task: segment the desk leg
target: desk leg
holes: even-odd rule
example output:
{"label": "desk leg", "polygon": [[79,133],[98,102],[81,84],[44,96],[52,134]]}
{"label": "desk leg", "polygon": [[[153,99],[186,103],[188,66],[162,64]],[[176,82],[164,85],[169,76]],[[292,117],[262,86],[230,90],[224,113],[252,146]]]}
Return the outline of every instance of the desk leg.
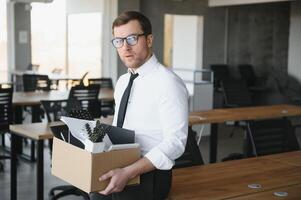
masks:
{"label": "desk leg", "polygon": [[216,123],[212,124],[211,123],[211,127],[210,144],[210,163],[215,163],[217,159],[217,142],[218,138],[217,134],[218,130],[218,124]]}
{"label": "desk leg", "polygon": [[11,200],[16,200],[17,198],[17,163],[16,140],[16,135],[12,133],[11,134],[11,175]]}
{"label": "desk leg", "polygon": [[37,159],[37,200],[41,200],[44,199],[44,151],[43,153],[44,148],[44,144],[43,140],[38,140]]}
{"label": "desk leg", "polygon": [[[22,108],[23,110],[22,106],[14,106],[13,110],[14,116],[14,123],[17,124],[22,124],[23,120],[22,117],[23,113]],[[18,154],[22,154],[23,152],[23,146],[22,141],[23,141],[22,137],[18,136],[16,136],[15,141],[17,150],[16,148],[16,150]]]}

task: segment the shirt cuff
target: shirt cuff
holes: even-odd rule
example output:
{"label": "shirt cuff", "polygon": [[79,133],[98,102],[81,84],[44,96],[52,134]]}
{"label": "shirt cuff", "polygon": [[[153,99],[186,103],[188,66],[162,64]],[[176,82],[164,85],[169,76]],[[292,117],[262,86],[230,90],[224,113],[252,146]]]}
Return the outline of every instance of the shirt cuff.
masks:
{"label": "shirt cuff", "polygon": [[159,148],[155,147],[144,156],[157,168],[155,169],[164,170],[168,170],[172,168],[174,164],[174,161],[168,158]]}

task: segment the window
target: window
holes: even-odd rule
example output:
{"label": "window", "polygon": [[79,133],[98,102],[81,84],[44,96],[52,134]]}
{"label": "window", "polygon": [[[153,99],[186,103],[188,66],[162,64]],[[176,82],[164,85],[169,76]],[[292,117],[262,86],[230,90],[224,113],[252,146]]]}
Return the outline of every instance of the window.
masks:
{"label": "window", "polygon": [[66,17],[65,0],[60,0],[58,1],[54,1],[51,3],[32,3],[31,18],[31,31],[32,59],[32,63],[39,65],[39,73],[48,73],[52,71],[56,68],[62,69],[64,74],[66,67]]}
{"label": "window", "polygon": [[92,13],[69,14],[68,17],[68,74],[73,77],[80,77],[87,72],[89,72],[87,76],[95,78],[101,77],[101,42],[102,16],[100,12],[90,12]]}
{"label": "window", "polygon": [[0,80],[1,80],[0,82],[7,82],[8,80],[8,65],[7,46],[7,7],[6,0],[0,0]]}

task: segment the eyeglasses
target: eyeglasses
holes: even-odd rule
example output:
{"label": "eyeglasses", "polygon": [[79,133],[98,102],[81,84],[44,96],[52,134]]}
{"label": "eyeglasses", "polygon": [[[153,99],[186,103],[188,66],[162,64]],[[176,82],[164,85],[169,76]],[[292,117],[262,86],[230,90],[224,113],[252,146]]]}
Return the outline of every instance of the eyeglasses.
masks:
{"label": "eyeglasses", "polygon": [[142,36],[146,34],[144,33],[140,34],[133,34],[123,38],[119,37],[114,38],[111,42],[112,42],[113,46],[116,48],[121,48],[124,44],[124,40],[126,40],[127,44],[131,46],[133,46],[137,44],[138,43],[138,39],[141,35]]}

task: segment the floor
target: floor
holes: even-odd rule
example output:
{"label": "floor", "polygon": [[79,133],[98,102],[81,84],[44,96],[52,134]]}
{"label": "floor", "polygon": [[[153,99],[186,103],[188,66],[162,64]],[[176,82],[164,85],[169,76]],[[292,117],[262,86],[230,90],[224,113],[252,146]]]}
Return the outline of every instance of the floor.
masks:
{"label": "floor", "polygon": [[[36,170],[36,164],[31,162],[26,161],[22,159],[19,159],[19,164],[17,168],[18,174],[18,192],[17,197],[21,200],[35,200]],[[226,156],[231,153],[236,152],[242,152],[243,130],[235,129],[233,137],[230,137],[233,127],[227,126],[223,124],[219,126],[218,156],[219,161]],[[67,184],[51,175],[51,171],[50,158],[49,150],[47,144],[45,144],[44,157],[45,157],[44,168],[44,199],[48,199],[48,191],[53,187],[60,185]],[[6,161],[1,161],[4,165],[4,172],[0,172],[0,200],[10,200],[10,160],[4,160]],[[208,154],[209,143],[208,137],[204,136],[201,140],[200,145],[200,150],[202,154],[204,160],[207,165],[208,161]],[[81,199],[81,198],[73,196],[67,197],[61,199],[69,200],[74,199],[72,200]],[[298,133],[299,144],[301,144],[301,134]],[[7,136],[6,140],[6,144],[9,144],[9,137]],[[25,147],[25,151],[29,151],[29,147]],[[4,153],[1,149],[0,154]]]}

